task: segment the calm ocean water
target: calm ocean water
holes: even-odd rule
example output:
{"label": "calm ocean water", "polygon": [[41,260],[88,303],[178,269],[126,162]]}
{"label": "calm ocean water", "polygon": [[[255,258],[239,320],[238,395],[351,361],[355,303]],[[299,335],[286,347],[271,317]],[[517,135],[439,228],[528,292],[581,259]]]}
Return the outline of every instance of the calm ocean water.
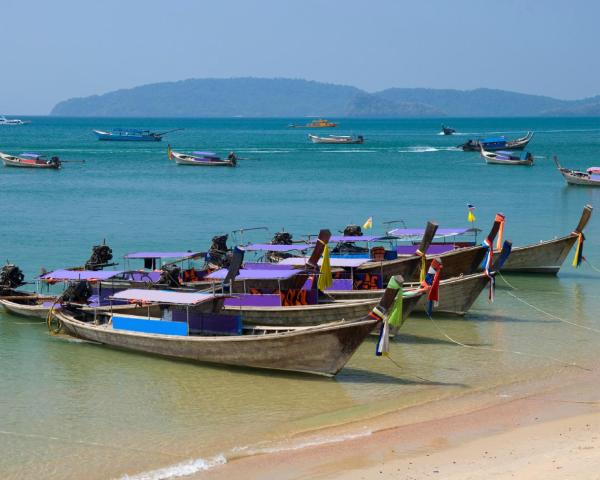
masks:
{"label": "calm ocean water", "polygon": [[[34,118],[31,126],[0,128],[0,151],[14,153],[29,151],[58,155],[64,159],[86,159],[86,164],[65,164],[61,172],[0,168],[0,256],[21,266],[29,278],[46,269],[79,264],[89,256],[91,246],[106,239],[118,258],[129,251],[159,249],[205,249],[214,234],[263,225],[270,229],[252,238],[266,240],[283,226],[297,237],[327,227],[334,231],[372,216],[375,234],[383,231],[384,221],[403,219],[410,226],[422,227],[429,218],[445,226],[466,226],[466,203],[476,204],[477,225],[487,231],[497,211],[507,214],[506,236],[517,246],[570,233],[586,203],[600,207],[600,190],[567,187],[549,159],[555,153],[568,168],[600,165],[600,119],[444,119],[460,133],[452,138],[438,135],[439,120],[341,120],[336,134],[363,134],[365,145],[341,146],[313,145],[306,140],[307,131],[285,128],[299,119],[248,120],[102,119]],[[175,465],[172,469],[146,478],[165,478],[176,472],[197,470],[232,457],[289,439],[293,433],[366,416],[412,404],[565,369],[553,359],[595,367],[600,334],[562,323],[513,299],[500,279],[496,302],[491,305],[482,297],[464,320],[438,316],[435,324],[424,318],[410,319],[390,354],[402,368],[373,355],[374,343],[368,340],[336,380],[209,367],[116,351],[89,344],[50,337],[45,326],[0,311],[0,478],[118,478]],[[585,263],[578,271],[570,266],[571,255],[558,277],[510,276],[518,297],[565,320],[600,329],[600,275]],[[537,132],[529,148],[539,158],[533,168],[486,166],[477,154],[458,151],[453,146],[486,132],[518,137],[528,129]],[[235,151],[244,158],[237,169],[190,168],[167,161],[167,141],[177,150]],[[165,130],[184,127],[161,143],[107,143],[95,141],[91,128],[109,129],[120,126]],[[585,257],[600,267],[600,221],[593,217],[586,231]],[[503,349],[506,353],[462,348],[448,341],[443,332],[464,343]],[[518,350],[532,354],[524,358],[507,351]],[[196,459],[195,463],[184,467],[177,464]]]}

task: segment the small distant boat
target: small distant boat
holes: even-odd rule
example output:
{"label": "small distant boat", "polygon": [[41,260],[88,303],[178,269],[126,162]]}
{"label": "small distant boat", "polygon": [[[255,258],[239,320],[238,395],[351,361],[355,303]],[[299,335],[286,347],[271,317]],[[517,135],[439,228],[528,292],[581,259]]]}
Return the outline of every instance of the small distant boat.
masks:
{"label": "small distant boat", "polygon": [[101,141],[153,141],[157,142],[162,140],[162,137],[168,133],[182,130],[184,129],[176,129],[163,132],[153,132],[149,130],[131,129],[116,128],[109,132],[98,130],[93,130],[93,131]]}
{"label": "small distant boat", "polygon": [[60,169],[62,163],[58,156],[53,156],[49,159],[47,159],[42,155],[35,153],[22,153],[16,156],[11,155],[0,152],[0,157],[6,167],[36,168],[45,169]]}
{"label": "small distant boat", "polygon": [[464,151],[480,151],[482,148],[487,151],[512,150],[523,150],[531,140],[534,134],[533,132],[528,132],[525,136],[511,141],[507,140],[504,136],[499,137],[487,138],[476,140],[471,139],[461,145],[457,146]]}
{"label": "small distant boat", "polygon": [[510,151],[504,151],[500,150],[496,152],[485,151],[482,147],[481,151],[481,155],[488,164],[509,165],[517,165],[532,166],[534,163],[534,157],[530,152],[526,152],[524,156],[515,154]]}
{"label": "small distant boat", "polygon": [[558,159],[555,155],[553,159],[559,171],[566,180],[567,184],[574,185],[595,186],[600,188],[600,167],[590,167],[585,172],[581,171],[564,168],[559,163]]}
{"label": "small distant boat", "polygon": [[237,162],[238,158],[234,152],[229,153],[226,159],[220,158],[215,152],[195,151],[190,154],[179,153],[171,150],[169,145],[168,154],[170,160],[174,159],[177,164],[182,165],[209,166],[222,166],[233,167],[237,166]]}
{"label": "small distant boat", "polygon": [[337,127],[337,124],[324,119],[318,119],[304,125],[290,124],[289,126],[293,128],[330,128]]}
{"label": "small distant boat", "polygon": [[443,125],[442,126],[442,133],[445,135],[452,135],[457,132],[456,131],[456,130],[450,127]]}
{"label": "small distant boat", "polygon": [[4,116],[0,116],[0,125],[12,126],[19,125],[23,125],[31,123],[30,121],[24,121],[20,119],[8,119]]}
{"label": "small distant boat", "polygon": [[322,137],[310,134],[309,133],[308,138],[314,143],[337,144],[364,144],[364,138],[362,135],[354,136],[342,136],[330,135],[326,137]]}

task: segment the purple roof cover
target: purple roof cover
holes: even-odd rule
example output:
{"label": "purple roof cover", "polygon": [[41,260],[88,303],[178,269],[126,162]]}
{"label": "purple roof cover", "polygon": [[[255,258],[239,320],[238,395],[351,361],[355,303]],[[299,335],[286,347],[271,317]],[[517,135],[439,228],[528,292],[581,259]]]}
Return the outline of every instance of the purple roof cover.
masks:
{"label": "purple roof cover", "polygon": [[101,271],[73,270],[56,270],[38,277],[43,280],[57,280],[61,281],[66,280],[106,280],[122,273],[124,271],[99,270]]}
{"label": "purple roof cover", "polygon": [[20,157],[37,159],[39,158],[43,155],[35,153],[34,153],[22,153],[19,155]]}
{"label": "purple roof cover", "polygon": [[216,153],[212,152],[204,151],[193,151],[192,154],[206,157],[215,157],[217,156]]}
{"label": "purple roof cover", "polygon": [[[477,229],[471,228],[438,228],[435,237],[439,238],[440,237],[455,236],[478,231]],[[421,238],[424,234],[425,230],[424,228],[414,228],[412,229],[395,229],[390,231],[389,234],[394,236],[401,237],[417,237]]]}
{"label": "purple roof cover", "polygon": [[202,252],[182,251],[147,251],[145,252],[135,252],[126,254],[124,258],[134,259],[155,258],[179,258],[193,256],[202,254]]}
{"label": "purple roof cover", "polygon": [[[339,258],[331,257],[330,260],[330,265],[333,267],[345,267],[354,268],[359,266],[372,260],[368,258]],[[284,259],[278,264],[280,265],[305,266],[308,260],[308,257],[293,257],[291,258]],[[322,265],[322,257],[317,264]]]}
{"label": "purple roof cover", "polygon": [[249,251],[267,251],[286,252],[296,250],[304,250],[309,248],[313,248],[313,245],[304,243],[299,244],[285,245],[259,244],[250,244],[243,247],[244,250]]}
{"label": "purple roof cover", "polygon": [[[329,243],[344,242],[367,242],[379,240],[386,238],[385,236],[377,235],[363,235],[361,236],[331,236]],[[311,239],[311,243],[316,243],[318,239],[314,238],[316,239]]]}
{"label": "purple roof cover", "polygon": [[[250,280],[287,279],[292,277],[298,273],[298,270],[292,269],[253,269],[241,269],[235,279],[238,280]],[[212,273],[204,278],[215,280],[223,280],[227,275],[229,269],[221,269]]]}
{"label": "purple roof cover", "polygon": [[199,304],[213,299],[216,295],[204,293],[197,293],[179,292],[163,290],[129,289],[114,294],[112,298],[117,299],[149,302],[164,303],[187,305]]}

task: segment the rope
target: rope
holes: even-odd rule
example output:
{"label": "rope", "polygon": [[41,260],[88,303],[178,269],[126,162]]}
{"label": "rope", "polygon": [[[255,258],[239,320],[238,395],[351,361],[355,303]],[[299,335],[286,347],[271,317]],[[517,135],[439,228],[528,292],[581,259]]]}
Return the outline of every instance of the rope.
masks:
{"label": "rope", "polygon": [[557,316],[545,311],[538,307],[529,303],[523,299],[515,295],[511,292],[506,292],[511,296],[521,302],[535,310],[551,318],[567,324],[581,328],[593,332],[600,333],[600,329],[597,329],[583,325],[578,324],[565,319],[563,319]]}
{"label": "rope", "polygon": [[518,355],[549,360],[553,361],[564,366],[579,368],[588,371],[593,371],[593,370],[579,365],[575,363],[568,363],[560,360],[554,357],[518,351],[507,350],[490,347],[470,345],[466,344],[454,339],[445,333],[439,326],[432,316],[428,315],[428,317],[433,323],[439,333],[453,343],[462,347],[479,350],[485,350],[500,353],[510,353]]}
{"label": "rope", "polygon": [[[396,366],[399,370],[404,371],[403,367],[390,356],[388,351],[388,353],[384,356],[387,358],[392,362],[392,364]],[[429,383],[436,383],[433,381],[420,376],[413,374],[407,374],[414,377],[422,381]]]}
{"label": "rope", "polygon": [[499,270],[498,272],[496,272],[500,277],[506,284],[508,286],[512,289],[515,290],[519,290],[509,282],[506,279],[501,273]]}
{"label": "rope", "polygon": [[600,269],[599,269],[592,264],[591,263],[588,259],[584,257],[583,259],[590,267],[591,268],[598,273],[600,273]]}

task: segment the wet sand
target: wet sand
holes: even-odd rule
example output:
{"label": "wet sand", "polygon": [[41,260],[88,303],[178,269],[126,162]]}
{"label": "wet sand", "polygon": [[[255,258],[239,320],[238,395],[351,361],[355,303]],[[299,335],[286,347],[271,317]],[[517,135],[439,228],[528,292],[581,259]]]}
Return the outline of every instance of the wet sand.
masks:
{"label": "wet sand", "polygon": [[535,381],[504,386],[458,398],[425,404],[351,425],[341,426],[321,434],[325,438],[341,438],[353,429],[357,432],[369,430],[371,434],[344,441],[336,441],[304,448],[241,458],[193,477],[198,479],[247,478],[286,480],[311,478],[352,480],[388,478],[407,479],[436,478],[452,479],[517,478],[521,479],[554,478],[599,479],[600,449],[600,372],[590,372],[566,367],[554,376]]}

